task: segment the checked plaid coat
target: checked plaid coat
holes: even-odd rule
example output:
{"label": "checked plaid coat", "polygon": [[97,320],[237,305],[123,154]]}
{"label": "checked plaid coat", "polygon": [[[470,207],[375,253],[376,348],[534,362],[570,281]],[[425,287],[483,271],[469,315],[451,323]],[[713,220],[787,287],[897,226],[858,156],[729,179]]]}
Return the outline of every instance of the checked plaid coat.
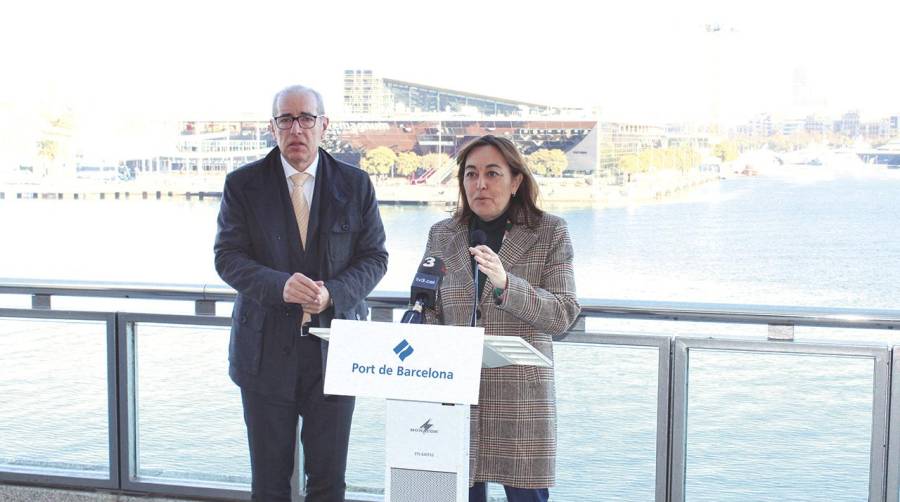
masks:
{"label": "checked plaid coat", "polygon": [[[471,416],[470,483],[492,481],[519,488],[546,488],[554,485],[556,448],[556,413],[553,369],[527,366],[482,369],[479,405],[473,406]],[[489,279],[483,287],[479,308],[482,313],[477,325],[485,327],[485,335],[520,336],[553,360],[552,336],[564,333],[574,322],[580,310],[576,297],[573,267],[573,249],[565,222],[561,218],[545,213],[535,228],[514,224],[502,244],[499,255],[508,276],[508,291],[502,304],[497,305],[492,294],[493,286]],[[430,231],[425,256],[438,256],[444,261],[448,271],[441,284],[435,309],[426,312],[426,323],[468,326],[472,309],[474,283],[468,247],[468,226],[448,218],[433,225]]]}

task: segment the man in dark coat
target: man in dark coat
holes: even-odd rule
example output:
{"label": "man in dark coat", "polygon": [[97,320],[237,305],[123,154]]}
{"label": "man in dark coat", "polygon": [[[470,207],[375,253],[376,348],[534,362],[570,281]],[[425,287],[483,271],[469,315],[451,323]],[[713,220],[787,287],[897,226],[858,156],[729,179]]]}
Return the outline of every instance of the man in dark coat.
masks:
{"label": "man in dark coat", "polygon": [[366,319],[365,299],[386,272],[385,236],[373,187],[366,172],[336,160],[318,146],[329,124],[320,95],[312,89],[294,85],[277,93],[273,102],[273,117],[269,126],[279,145],[264,158],[239,168],[226,177],[215,245],[215,266],[222,279],[239,293],[234,305],[229,353],[230,377],[240,387],[250,450],[253,501],[290,501],[298,416],[303,418],[300,439],[303,449],[307,502],[344,501],[344,477],[354,398],[322,394],[326,345],[307,333],[310,326],[329,327],[332,319]]}

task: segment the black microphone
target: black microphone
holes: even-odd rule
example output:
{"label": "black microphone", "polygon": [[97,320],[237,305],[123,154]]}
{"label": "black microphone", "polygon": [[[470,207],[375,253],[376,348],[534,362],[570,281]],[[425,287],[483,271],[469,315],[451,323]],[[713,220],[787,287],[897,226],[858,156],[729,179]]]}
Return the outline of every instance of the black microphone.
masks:
{"label": "black microphone", "polygon": [[410,293],[410,303],[414,304],[412,308],[406,311],[401,319],[401,323],[421,324],[424,320],[422,313],[423,309],[434,307],[441,281],[446,274],[446,267],[442,260],[435,256],[426,256],[422,261],[413,280]]}
{"label": "black microphone", "polygon": [[[473,260],[473,270],[474,294],[473,307],[471,317],[470,326],[476,326],[477,317],[479,286],[479,281],[478,264]],[[487,240],[487,235],[482,229],[476,229],[470,233],[470,247],[474,247],[486,244]]]}

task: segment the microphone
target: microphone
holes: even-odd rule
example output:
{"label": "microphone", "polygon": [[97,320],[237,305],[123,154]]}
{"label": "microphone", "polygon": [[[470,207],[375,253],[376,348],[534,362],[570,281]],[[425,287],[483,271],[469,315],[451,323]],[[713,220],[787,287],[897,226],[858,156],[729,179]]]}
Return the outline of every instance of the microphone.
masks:
{"label": "microphone", "polygon": [[422,313],[423,309],[434,307],[441,281],[446,274],[446,267],[442,260],[435,256],[426,256],[422,261],[414,277],[410,292],[410,303],[414,304],[412,308],[406,311],[401,319],[401,323],[421,324],[424,320]]}
{"label": "microphone", "polygon": [[[474,292],[473,307],[471,317],[470,326],[476,326],[477,317],[479,287],[479,283],[478,264],[473,260],[473,270]],[[487,240],[487,235],[482,229],[475,229],[470,235],[470,247],[474,247],[486,244]]]}
{"label": "microphone", "polygon": [[484,245],[487,241],[487,236],[485,232],[480,229],[475,229],[470,236],[470,247],[475,247],[479,245]]}

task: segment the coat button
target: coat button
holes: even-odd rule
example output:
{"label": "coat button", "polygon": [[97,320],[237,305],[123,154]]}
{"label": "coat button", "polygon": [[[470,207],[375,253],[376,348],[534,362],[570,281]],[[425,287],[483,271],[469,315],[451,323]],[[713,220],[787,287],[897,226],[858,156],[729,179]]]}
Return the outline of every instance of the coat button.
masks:
{"label": "coat button", "polygon": [[242,324],[246,324],[247,322],[247,318],[246,314],[242,314],[240,319],[240,323]]}
{"label": "coat button", "polygon": [[283,353],[286,355],[290,354],[291,348],[287,346],[286,346],[284,347],[283,348]]}
{"label": "coat button", "polygon": [[480,320],[482,316],[482,312],[480,308],[476,310],[476,319]]}
{"label": "coat button", "polygon": [[340,227],[345,231],[348,231],[350,227],[349,228],[349,224],[345,223]]}

